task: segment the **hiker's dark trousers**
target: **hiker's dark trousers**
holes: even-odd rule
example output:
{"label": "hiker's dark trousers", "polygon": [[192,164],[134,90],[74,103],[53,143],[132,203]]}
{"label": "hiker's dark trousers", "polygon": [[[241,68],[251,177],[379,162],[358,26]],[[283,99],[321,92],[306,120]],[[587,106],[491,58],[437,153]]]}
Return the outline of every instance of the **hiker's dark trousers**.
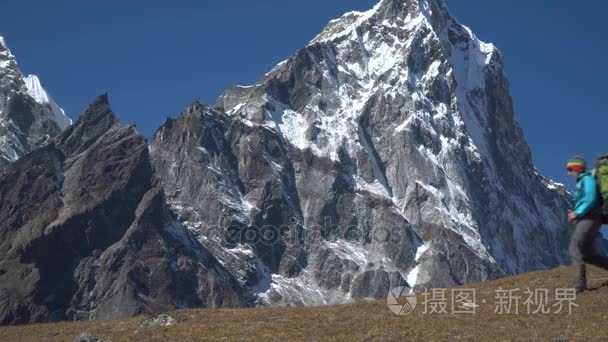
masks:
{"label": "hiker's dark trousers", "polygon": [[608,258],[595,253],[594,248],[594,241],[598,234],[602,223],[602,214],[601,210],[595,210],[577,222],[575,231],[572,236],[570,247],[570,251],[575,277],[575,286],[579,289],[587,289],[586,269],[585,264],[588,263],[608,270]]}

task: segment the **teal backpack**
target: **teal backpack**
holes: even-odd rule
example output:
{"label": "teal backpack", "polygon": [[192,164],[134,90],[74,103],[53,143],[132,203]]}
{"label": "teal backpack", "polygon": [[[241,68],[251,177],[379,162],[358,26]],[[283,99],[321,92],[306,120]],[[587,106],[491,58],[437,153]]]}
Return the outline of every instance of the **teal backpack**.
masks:
{"label": "teal backpack", "polygon": [[604,219],[604,223],[608,223],[608,155],[604,155],[606,156],[602,156],[597,160],[594,172],[595,179],[596,179],[601,197]]}

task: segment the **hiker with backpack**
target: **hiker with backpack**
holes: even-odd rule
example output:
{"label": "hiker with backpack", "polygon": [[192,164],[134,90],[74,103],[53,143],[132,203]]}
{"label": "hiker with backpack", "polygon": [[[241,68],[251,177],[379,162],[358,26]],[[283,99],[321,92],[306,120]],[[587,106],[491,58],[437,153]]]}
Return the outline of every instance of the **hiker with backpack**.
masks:
{"label": "hiker with backpack", "polygon": [[575,274],[575,288],[577,293],[587,290],[586,268],[585,264],[588,263],[602,268],[608,270],[608,258],[597,254],[594,250],[594,241],[598,234],[603,222],[603,215],[602,200],[599,187],[595,177],[591,173],[587,172],[587,165],[584,159],[580,157],[576,157],[569,160],[567,164],[567,172],[576,179],[576,189],[575,198],[576,202],[574,210],[569,211],[568,216],[569,221],[576,224],[576,228],[572,236],[570,247],[570,252]]}

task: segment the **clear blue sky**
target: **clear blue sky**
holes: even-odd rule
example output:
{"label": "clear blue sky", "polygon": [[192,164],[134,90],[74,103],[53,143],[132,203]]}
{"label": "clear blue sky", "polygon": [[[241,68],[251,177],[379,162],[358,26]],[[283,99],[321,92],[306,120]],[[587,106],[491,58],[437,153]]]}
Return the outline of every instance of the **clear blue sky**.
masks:
{"label": "clear blue sky", "polygon": [[[236,84],[251,84],[276,64],[285,59],[315,36],[329,20],[351,10],[365,10],[372,7],[376,0],[326,1],[244,0],[222,1],[176,0],[172,1],[130,0],[83,1],[79,0],[3,0],[0,6],[0,32],[17,58],[24,73],[37,73],[56,101],[74,118],[100,93],[108,91],[114,109],[123,120],[136,123],[141,132],[149,137],[167,116],[175,116],[194,99],[212,103],[226,87]],[[576,2],[569,0],[446,0],[451,12],[483,40],[493,42],[504,54],[517,116],[532,149],[535,164],[545,174],[559,181],[571,183],[564,173],[564,159],[573,154],[582,154],[591,159],[603,152],[608,153],[608,142],[603,131],[608,125],[606,95],[608,32],[605,22],[608,5],[604,0],[587,0]]]}

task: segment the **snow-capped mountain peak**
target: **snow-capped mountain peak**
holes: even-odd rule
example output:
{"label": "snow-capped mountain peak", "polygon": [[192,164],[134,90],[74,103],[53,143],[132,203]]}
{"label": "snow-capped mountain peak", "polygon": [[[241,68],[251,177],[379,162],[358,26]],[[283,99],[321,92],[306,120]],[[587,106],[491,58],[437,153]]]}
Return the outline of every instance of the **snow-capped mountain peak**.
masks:
{"label": "snow-capped mountain peak", "polygon": [[[428,249],[418,262],[417,283],[427,285],[444,281],[461,282],[475,278],[486,279],[499,273],[510,274],[551,266],[566,260],[566,254],[549,252],[562,249],[568,226],[562,215],[568,203],[560,193],[548,187],[544,178],[534,170],[530,150],[516,121],[501,54],[494,45],[480,41],[471,30],[453,19],[442,0],[382,0],[369,11],[348,13],[330,23],[308,45],[274,68],[252,87],[236,87],[227,90],[218,101],[218,106],[253,129],[260,127],[275,132],[289,145],[303,153],[340,165],[346,183],[359,194],[365,193],[385,199],[409,222],[417,224],[419,233]],[[463,264],[445,259],[442,255],[458,255]],[[304,218],[314,217],[319,214],[302,207]],[[541,251],[534,242],[541,237],[545,246]],[[453,243],[445,243],[443,234],[450,235]]]}
{"label": "snow-capped mountain peak", "polygon": [[15,57],[11,52],[2,36],[0,36],[0,112],[9,95],[9,93],[23,90],[23,76],[17,64]]}
{"label": "snow-capped mountain peak", "polygon": [[0,36],[0,174],[7,164],[13,162],[28,153],[47,142],[72,123],[71,121],[43,87],[38,77],[32,75],[24,77],[14,56],[9,49],[4,38]]}
{"label": "snow-capped mountain peak", "polygon": [[51,98],[41,84],[39,78],[35,75],[31,74],[24,78],[24,80],[27,88],[27,92],[34,100],[40,104],[44,105],[48,105],[53,112],[55,120],[59,126],[62,130],[66,128],[72,124],[72,120],[67,117],[63,109],[57,105],[55,101]]}
{"label": "snow-capped mountain peak", "polygon": [[0,38],[0,68],[4,68],[8,67],[11,62],[14,62],[14,57],[9,49],[6,44],[4,39],[1,35]]}

